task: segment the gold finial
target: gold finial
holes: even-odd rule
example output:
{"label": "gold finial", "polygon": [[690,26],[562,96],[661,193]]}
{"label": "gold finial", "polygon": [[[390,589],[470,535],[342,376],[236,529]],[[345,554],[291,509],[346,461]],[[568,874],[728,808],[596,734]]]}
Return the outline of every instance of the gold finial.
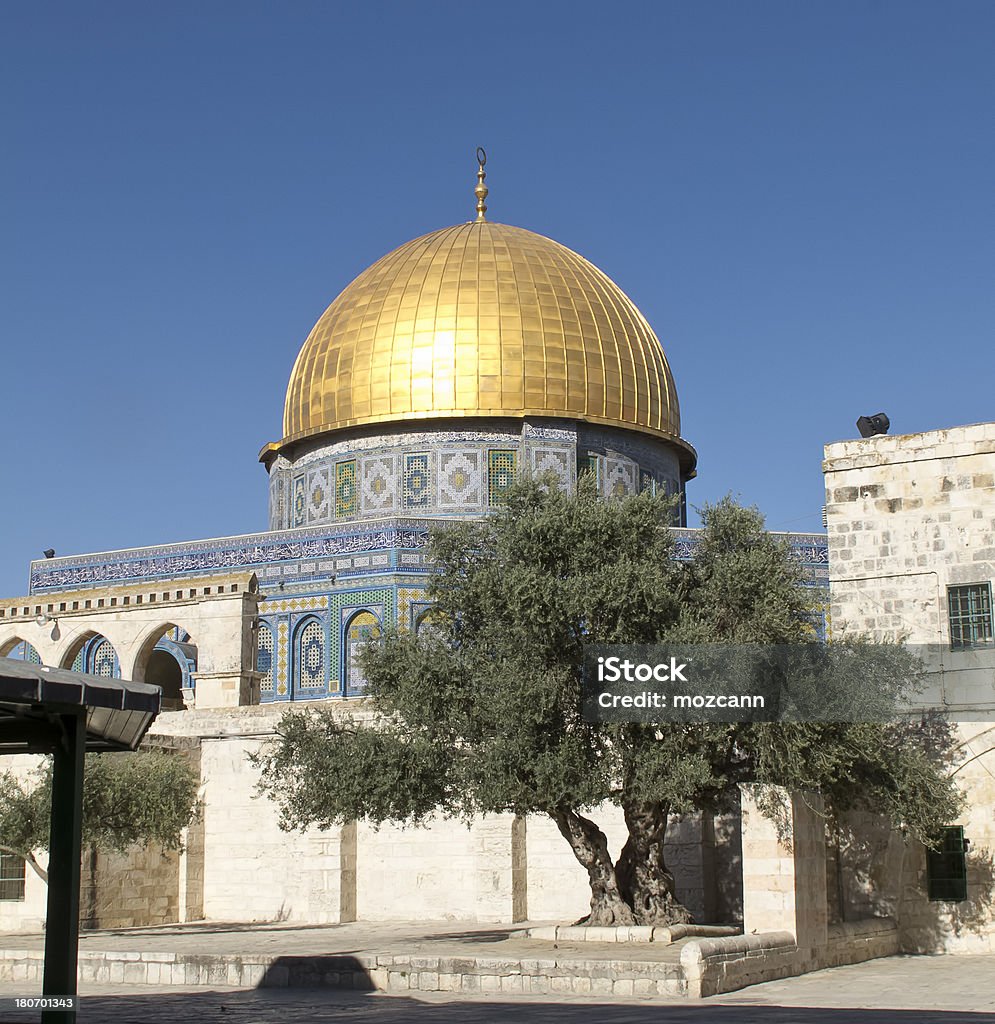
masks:
{"label": "gold finial", "polygon": [[481,147],[477,147],[476,156],[478,161],[477,184],[473,192],[477,198],[476,209],[477,214],[476,221],[481,222],[486,220],[485,214],[487,209],[485,201],[489,191],[487,187],[484,183],[486,176],[484,168],[487,159],[485,150]]}

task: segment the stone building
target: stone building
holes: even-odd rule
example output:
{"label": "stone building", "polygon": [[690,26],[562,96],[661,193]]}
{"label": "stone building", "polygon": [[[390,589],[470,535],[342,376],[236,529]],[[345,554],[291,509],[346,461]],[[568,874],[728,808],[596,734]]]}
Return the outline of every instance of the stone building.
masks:
{"label": "stone building", "polygon": [[928,856],[919,843],[904,844],[898,836],[867,826],[861,848],[844,853],[845,910],[892,916],[898,924],[901,947],[907,951],[994,951],[995,947],[995,648],[993,641],[992,587],[995,576],[995,422],[900,436],[879,436],[827,445],[825,462],[832,633],[862,633],[878,639],[902,639],[921,648],[929,670],[926,687],[918,698],[919,706],[939,711],[957,724],[960,744],[953,770],[970,801],[962,821],[949,824],[946,854]]}
{"label": "stone building", "polygon": [[[694,449],[682,438],[677,390],[660,343],[633,303],[604,273],[568,248],[532,232],[486,220],[483,167],[478,175],[476,219],[417,238],[386,255],[345,288],[323,314],[300,350],[287,391],[282,437],[259,453],[269,477],[269,530],[252,534],[32,561],[28,595],[0,600],[0,654],[162,685],[166,710],[152,728],[151,741],[183,751],[200,766],[204,812],[178,855],[152,850],[126,858],[95,856],[84,865],[84,917],[97,926],[199,919],[321,922],[395,918],[511,920],[577,918],[589,902],[585,874],[550,821],[499,816],[480,819],[470,829],[443,821],[424,829],[371,829],[360,823],[325,832],[281,833],[273,805],[255,794],[256,775],[246,756],[261,747],[291,702],[324,701],[341,710],[364,692],[355,651],[388,623],[418,630],[425,610],[427,529],[437,521],[486,515],[519,473],[551,473],[569,490],[581,472],[591,472],[605,497],[646,489],[682,495],[697,463]],[[719,885],[723,870],[738,858],[738,832],[727,823],[695,820],[674,828],[669,851],[682,900],[704,921],[729,916],[742,902],[741,888]],[[0,928],[37,928],[44,910],[43,884],[7,855],[0,861]],[[823,535],[788,535],[814,589],[828,586],[828,549]],[[620,817],[609,810],[599,818],[616,853],[625,833]],[[682,523],[677,530],[678,557],[688,557],[697,536]],[[842,535],[842,501],[829,505],[835,544]]]}

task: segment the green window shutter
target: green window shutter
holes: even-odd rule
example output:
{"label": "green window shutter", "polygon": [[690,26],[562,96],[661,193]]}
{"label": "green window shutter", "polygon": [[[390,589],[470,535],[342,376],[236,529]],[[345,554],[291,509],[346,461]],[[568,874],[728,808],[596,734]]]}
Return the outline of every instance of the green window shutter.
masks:
{"label": "green window shutter", "polygon": [[963,826],[947,826],[942,831],[942,840],[939,850],[927,850],[926,857],[928,899],[932,901],[965,901],[967,897],[966,847]]}

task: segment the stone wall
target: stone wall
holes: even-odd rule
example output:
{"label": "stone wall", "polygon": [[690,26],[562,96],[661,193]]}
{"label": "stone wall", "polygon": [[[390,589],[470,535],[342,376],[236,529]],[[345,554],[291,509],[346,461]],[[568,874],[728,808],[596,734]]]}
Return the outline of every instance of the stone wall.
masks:
{"label": "stone wall", "polygon": [[123,854],[110,851],[84,850],[81,877],[80,908],[81,927],[91,929],[153,926],[178,922],[179,918],[179,853],[154,844],[144,848],[135,848]]}

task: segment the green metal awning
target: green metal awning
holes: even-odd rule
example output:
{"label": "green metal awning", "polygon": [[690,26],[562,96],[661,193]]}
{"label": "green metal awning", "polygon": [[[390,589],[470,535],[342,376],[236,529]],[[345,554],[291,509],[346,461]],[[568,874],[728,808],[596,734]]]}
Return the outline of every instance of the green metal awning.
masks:
{"label": "green metal awning", "polygon": [[63,714],[85,714],[86,751],[135,750],[160,710],[161,688],[152,685],[94,676],[0,657],[0,754],[51,752],[63,731],[55,720]]}

